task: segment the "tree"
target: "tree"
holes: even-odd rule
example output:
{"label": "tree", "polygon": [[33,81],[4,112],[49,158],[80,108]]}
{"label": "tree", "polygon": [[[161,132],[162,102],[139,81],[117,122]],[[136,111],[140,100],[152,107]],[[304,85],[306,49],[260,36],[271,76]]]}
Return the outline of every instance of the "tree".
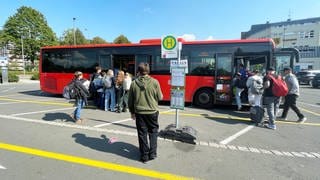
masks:
{"label": "tree", "polygon": [[117,37],[117,38],[112,42],[116,44],[131,43],[128,39],[126,39],[128,38],[123,35],[121,35]]}
{"label": "tree", "polygon": [[82,31],[77,28],[75,31],[75,39],[74,37],[74,33],[73,29],[69,29],[65,31],[64,30],[63,36],[60,43],[62,45],[72,45],[77,44],[75,45],[84,44],[88,44],[89,42],[84,36],[82,32]]}
{"label": "tree", "polygon": [[33,63],[35,59],[37,59],[40,51],[40,47],[45,46],[54,45],[58,45],[57,39],[55,34],[50,27],[49,27],[45,18],[41,13],[31,7],[21,6],[14,15],[9,17],[5,24],[3,29],[3,33],[1,33],[1,37],[6,44],[12,43],[16,46],[13,52],[16,56],[21,55],[22,49],[22,43],[25,57],[25,60],[29,60]]}
{"label": "tree", "polygon": [[97,36],[98,37],[94,37],[91,42],[91,44],[104,44],[109,43],[103,39],[102,38]]}
{"label": "tree", "polygon": [[280,38],[273,38],[273,42],[274,41],[276,46],[280,44]]}

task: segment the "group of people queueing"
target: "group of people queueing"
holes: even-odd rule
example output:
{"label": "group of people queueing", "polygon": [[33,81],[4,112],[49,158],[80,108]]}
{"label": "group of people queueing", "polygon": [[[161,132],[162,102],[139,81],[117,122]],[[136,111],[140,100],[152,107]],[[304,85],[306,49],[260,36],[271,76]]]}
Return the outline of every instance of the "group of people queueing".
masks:
{"label": "group of people queueing", "polygon": [[240,65],[240,69],[238,73],[236,73],[233,82],[234,92],[237,106],[239,111],[242,109],[241,94],[245,89],[249,90],[245,92],[247,92],[249,104],[252,106],[260,106],[266,108],[267,116],[269,121],[266,127],[270,129],[276,129],[275,121],[278,117],[279,120],[287,120],[287,116],[289,108],[290,108],[297,114],[298,118],[297,122],[303,123],[307,119],[301,112],[297,106],[296,101],[299,95],[299,84],[296,76],[292,72],[292,70],[289,66],[283,69],[284,74],[283,78],[288,89],[288,93],[284,97],[284,108],[281,116],[276,117],[279,110],[280,100],[280,96],[278,96],[274,93],[273,88],[276,79],[283,77],[275,74],[275,69],[271,67],[267,69],[267,72],[265,76],[260,76],[258,70],[255,70],[252,72],[245,71],[243,65]]}
{"label": "group of people queueing", "polygon": [[111,68],[104,72],[101,67],[97,65],[96,72],[92,74],[90,78],[91,82],[90,87],[90,92],[95,104],[97,107],[106,111],[117,112],[119,113],[128,111],[128,94],[132,80],[131,76],[129,73],[122,70],[118,70],[115,77],[114,72]]}

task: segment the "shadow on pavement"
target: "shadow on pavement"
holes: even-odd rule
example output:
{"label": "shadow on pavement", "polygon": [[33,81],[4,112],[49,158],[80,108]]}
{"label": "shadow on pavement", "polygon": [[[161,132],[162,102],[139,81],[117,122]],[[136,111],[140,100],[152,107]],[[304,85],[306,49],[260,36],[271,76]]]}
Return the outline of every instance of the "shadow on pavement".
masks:
{"label": "shadow on pavement", "polygon": [[52,94],[44,92],[40,90],[34,90],[32,91],[25,91],[19,92],[19,93],[32,96],[48,97],[61,97],[62,99],[62,95],[56,94]]}
{"label": "shadow on pavement", "polygon": [[42,119],[47,121],[51,121],[60,120],[65,122],[70,121],[74,122],[74,121],[70,115],[70,114],[65,113],[61,112],[57,112],[55,113],[46,113],[44,117]]}
{"label": "shadow on pavement", "polygon": [[220,123],[231,124],[251,124],[253,123],[249,120],[243,119],[245,118],[249,118],[249,114],[245,112],[241,113],[242,112],[236,113],[238,112],[232,112],[230,113],[220,114],[216,116],[214,116],[206,114],[199,114],[206,118],[210,120],[215,121]]}
{"label": "shadow on pavement", "polygon": [[139,159],[139,151],[138,147],[134,146],[134,145],[119,141],[118,141],[114,138],[108,138],[104,135],[101,135],[101,138],[92,137],[88,137],[84,134],[80,133],[76,133],[71,136],[75,138],[75,142],[92,149],[100,151],[114,154],[130,159],[138,161]]}

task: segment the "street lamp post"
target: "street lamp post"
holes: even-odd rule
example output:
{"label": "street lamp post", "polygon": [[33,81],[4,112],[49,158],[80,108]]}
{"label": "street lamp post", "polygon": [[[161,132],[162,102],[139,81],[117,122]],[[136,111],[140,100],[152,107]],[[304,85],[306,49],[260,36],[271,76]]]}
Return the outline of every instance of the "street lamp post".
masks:
{"label": "street lamp post", "polygon": [[75,22],[76,18],[73,18],[73,35],[74,45],[76,45],[76,41],[75,30]]}
{"label": "street lamp post", "polygon": [[23,41],[23,37],[21,34],[21,42],[22,50],[21,48],[22,56],[23,63],[24,77],[25,75],[25,66],[24,53],[24,48]]}

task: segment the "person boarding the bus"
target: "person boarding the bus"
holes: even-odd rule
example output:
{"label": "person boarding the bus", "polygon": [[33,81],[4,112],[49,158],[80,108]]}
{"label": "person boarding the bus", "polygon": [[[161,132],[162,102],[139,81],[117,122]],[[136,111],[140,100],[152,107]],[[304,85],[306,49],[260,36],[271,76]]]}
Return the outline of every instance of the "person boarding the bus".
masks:
{"label": "person boarding the bus", "polygon": [[271,68],[268,68],[266,76],[264,76],[263,81],[264,85],[263,102],[263,103],[266,107],[269,120],[269,124],[266,125],[267,128],[275,130],[276,128],[275,122],[276,112],[278,112],[280,101],[280,97],[276,97],[273,93],[272,90],[273,84],[273,80],[268,76],[272,76],[276,78],[277,78],[274,68],[270,67]]}
{"label": "person boarding the bus", "polygon": [[241,78],[241,74],[239,71],[235,76],[234,83],[235,88],[236,86],[235,97],[238,110],[241,110],[242,106],[241,98],[241,94],[244,90],[244,89],[246,86],[246,82],[245,80]]}
{"label": "person boarding the bus", "polygon": [[76,71],[74,75],[75,77],[73,81],[74,81],[74,86],[76,90],[77,91],[75,104],[76,108],[72,116],[76,123],[78,123],[78,124],[83,122],[83,119],[80,118],[81,114],[81,111],[84,105],[88,105],[87,97],[91,96],[90,95],[88,88],[89,90],[89,81],[83,78],[83,76],[82,72],[78,71]]}
{"label": "person boarding the bus", "polygon": [[105,111],[111,110],[109,111],[114,112],[115,112],[115,83],[113,70],[109,69],[106,74],[105,77],[103,77],[102,81],[103,83],[105,103],[103,104],[105,105],[104,107]]}
{"label": "person boarding the bus", "polygon": [[[139,77],[134,80],[131,85],[129,92],[128,104],[129,110],[131,114],[131,118],[136,121],[136,125],[137,129],[139,145],[140,155],[140,160],[144,163],[157,157],[157,139],[159,126],[158,122],[159,110],[158,103],[163,97],[160,86],[158,81],[150,76],[149,75],[150,69],[149,64],[145,63],[141,63],[138,67]],[[149,137],[150,145],[148,142],[148,135]]]}
{"label": "person boarding the bus", "polygon": [[292,73],[292,69],[289,67],[287,67],[283,69],[285,76],[285,81],[287,85],[288,89],[288,93],[285,97],[284,107],[283,110],[281,118],[281,120],[287,120],[287,115],[290,107],[294,112],[295,112],[299,119],[296,121],[302,123],[307,120],[307,118],[303,115],[299,109],[296,104],[296,101],[300,94],[299,93],[299,84],[297,79],[295,75],[293,74]]}
{"label": "person boarding the bus", "polygon": [[261,101],[263,90],[263,80],[261,76],[260,77],[259,72],[258,70],[254,70],[252,73],[252,74],[248,79],[246,83],[246,85],[248,88],[248,100],[250,105],[253,106],[261,106]]}

